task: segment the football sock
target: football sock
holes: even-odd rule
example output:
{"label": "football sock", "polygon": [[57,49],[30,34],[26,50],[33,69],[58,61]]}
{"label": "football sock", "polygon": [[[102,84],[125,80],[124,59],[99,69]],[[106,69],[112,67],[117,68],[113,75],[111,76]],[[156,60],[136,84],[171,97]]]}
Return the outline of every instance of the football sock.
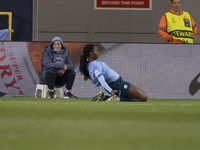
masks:
{"label": "football sock", "polygon": [[131,101],[131,98],[120,98],[120,101],[125,101],[123,102],[127,101]]}

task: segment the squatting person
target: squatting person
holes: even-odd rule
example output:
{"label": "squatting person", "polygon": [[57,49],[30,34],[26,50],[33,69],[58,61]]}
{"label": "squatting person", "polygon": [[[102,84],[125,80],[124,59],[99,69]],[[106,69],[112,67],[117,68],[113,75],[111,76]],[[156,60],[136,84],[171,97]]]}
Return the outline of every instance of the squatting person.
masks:
{"label": "squatting person", "polygon": [[48,85],[49,90],[48,93],[48,97],[53,99],[55,94],[54,87],[61,87],[65,86],[66,89],[64,93],[64,98],[78,98],[69,91],[72,89],[74,83],[75,77],[76,74],[74,70],[74,66],[70,58],[68,50],[63,46],[63,42],[61,38],[59,37],[54,37],[52,40],[51,44],[46,47],[42,57],[42,61],[41,62],[42,68],[40,72],[40,84],[44,84]]}

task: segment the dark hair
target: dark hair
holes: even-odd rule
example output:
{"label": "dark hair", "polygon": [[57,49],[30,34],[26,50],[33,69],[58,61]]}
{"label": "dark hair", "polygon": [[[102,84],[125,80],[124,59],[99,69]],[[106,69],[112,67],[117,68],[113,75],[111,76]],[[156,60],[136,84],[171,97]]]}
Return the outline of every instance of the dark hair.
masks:
{"label": "dark hair", "polygon": [[171,0],[171,2],[172,4],[173,0]]}
{"label": "dark hair", "polygon": [[93,49],[95,45],[91,44],[87,44],[84,48],[83,51],[83,55],[81,55],[80,59],[80,63],[79,70],[81,73],[83,75],[88,78],[89,78],[89,73],[87,69],[88,62],[87,57],[90,56],[90,52],[94,50]]}

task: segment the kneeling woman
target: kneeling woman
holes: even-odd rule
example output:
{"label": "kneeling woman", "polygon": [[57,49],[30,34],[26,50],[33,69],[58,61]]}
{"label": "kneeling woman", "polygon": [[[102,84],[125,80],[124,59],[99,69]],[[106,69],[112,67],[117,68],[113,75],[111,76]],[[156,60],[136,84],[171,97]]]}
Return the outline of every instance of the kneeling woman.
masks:
{"label": "kneeling woman", "polygon": [[84,47],[83,52],[83,54],[80,59],[80,65],[79,69],[82,75],[83,73],[84,77],[84,81],[85,80],[89,79],[92,83],[94,87],[98,87],[98,86],[102,85],[106,91],[112,95],[112,97],[116,97],[116,94],[119,98],[120,96],[120,101],[129,101],[142,102],[146,102],[148,98],[146,93],[145,93],[140,89],[133,85],[128,82],[124,81],[123,80],[118,73],[117,73],[109,67],[103,62],[97,60],[99,55],[99,52],[98,47],[92,44],[88,44]]}

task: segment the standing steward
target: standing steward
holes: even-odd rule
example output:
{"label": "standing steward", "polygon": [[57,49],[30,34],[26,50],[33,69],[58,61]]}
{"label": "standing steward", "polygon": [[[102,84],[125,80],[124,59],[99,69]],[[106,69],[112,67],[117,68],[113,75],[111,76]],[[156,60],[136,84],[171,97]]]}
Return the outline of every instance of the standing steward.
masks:
{"label": "standing steward", "polygon": [[195,22],[188,12],[182,11],[181,8],[181,0],[171,0],[171,10],[163,15],[160,20],[158,32],[158,35],[167,42],[172,43],[194,43],[195,36],[197,33],[197,27]]}

